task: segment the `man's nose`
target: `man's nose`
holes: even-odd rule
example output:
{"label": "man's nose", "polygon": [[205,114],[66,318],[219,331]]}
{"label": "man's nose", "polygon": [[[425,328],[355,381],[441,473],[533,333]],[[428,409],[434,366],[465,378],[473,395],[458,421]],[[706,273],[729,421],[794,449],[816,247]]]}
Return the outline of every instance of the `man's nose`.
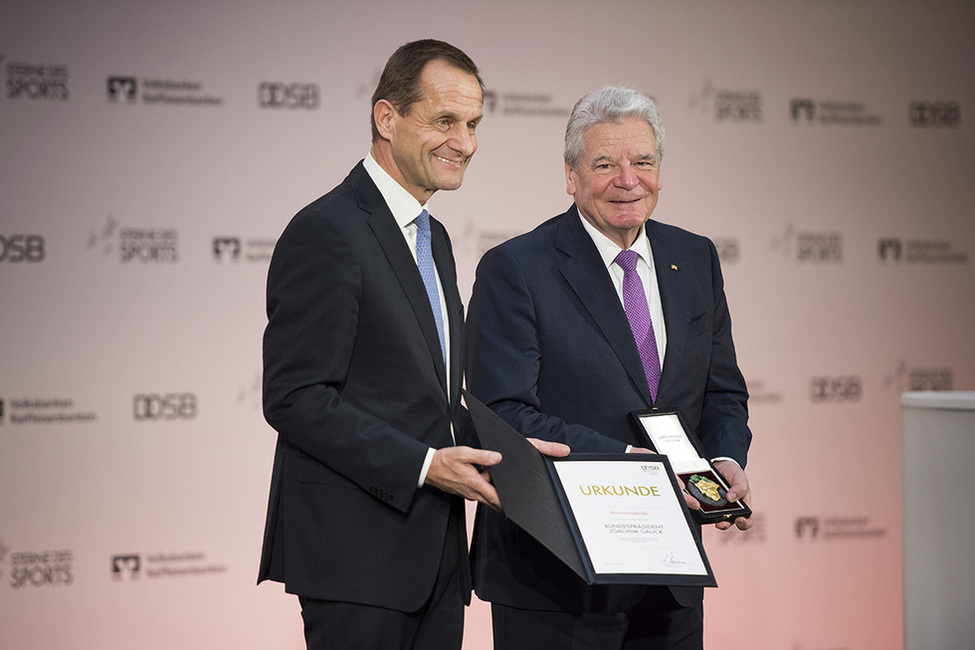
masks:
{"label": "man's nose", "polygon": [[452,138],[451,146],[457,151],[467,157],[471,156],[476,150],[477,146],[475,134],[467,125],[458,125],[455,133]]}
{"label": "man's nose", "polygon": [[630,165],[625,164],[620,166],[619,171],[614,182],[620,187],[626,189],[632,189],[639,184],[639,180],[633,169]]}

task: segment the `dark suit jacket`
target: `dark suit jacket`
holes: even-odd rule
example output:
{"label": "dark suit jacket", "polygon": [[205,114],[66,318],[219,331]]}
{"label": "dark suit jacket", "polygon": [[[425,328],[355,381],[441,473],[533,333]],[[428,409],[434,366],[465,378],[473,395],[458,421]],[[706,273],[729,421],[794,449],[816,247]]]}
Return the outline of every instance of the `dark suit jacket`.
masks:
{"label": "dark suit jacket", "polygon": [[[747,426],[746,387],[736,361],[718,257],[711,241],[681,229],[651,221],[647,223],[666,324],[667,346],[656,404],[651,399],[637,348],[612,280],[574,205],[569,211],[486,253],[479,264],[467,322],[467,387],[523,435],[567,443],[574,452],[623,452],[628,444],[640,445],[625,417],[631,411],[659,407],[678,408],[711,457],[732,457],[744,466],[751,435]],[[576,611],[627,611],[643,596],[644,587],[590,587],[527,534],[493,511],[478,509],[473,552],[475,591],[485,600],[528,609]],[[676,600],[686,605],[702,598],[702,589],[673,589]]]}
{"label": "dark suit jacket", "polygon": [[[469,421],[461,419],[460,393],[463,307],[456,286],[456,272],[449,240],[442,225],[431,218],[433,252],[442,282],[450,328],[451,377],[446,373],[431,307],[412,253],[383,198],[360,162],[340,185],[299,212],[286,228],[276,246],[269,269],[267,295],[268,324],[264,335],[264,408],[267,421],[278,431],[259,581],[269,579],[285,582],[287,592],[315,598],[368,604],[413,612],[427,600],[436,578],[448,524],[464,527],[462,499],[416,483],[428,448],[450,446],[452,420],[460,443],[468,443]],[[467,540],[462,529],[454,539]]]}

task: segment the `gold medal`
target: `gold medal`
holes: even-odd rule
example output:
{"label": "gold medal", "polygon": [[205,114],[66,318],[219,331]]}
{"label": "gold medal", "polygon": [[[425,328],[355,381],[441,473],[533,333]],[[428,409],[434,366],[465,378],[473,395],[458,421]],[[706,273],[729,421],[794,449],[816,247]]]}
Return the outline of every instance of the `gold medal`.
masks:
{"label": "gold medal", "polygon": [[721,495],[719,485],[706,477],[695,474],[690,477],[689,482],[707,498],[715,503],[720,503],[724,501]]}

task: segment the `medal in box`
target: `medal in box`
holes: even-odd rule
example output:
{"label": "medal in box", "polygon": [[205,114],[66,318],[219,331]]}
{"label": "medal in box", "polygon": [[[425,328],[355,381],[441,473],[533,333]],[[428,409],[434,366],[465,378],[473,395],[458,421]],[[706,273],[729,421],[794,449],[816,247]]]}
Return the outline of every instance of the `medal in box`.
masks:
{"label": "medal in box", "polygon": [[675,474],[682,480],[688,493],[700,503],[701,509],[689,511],[698,524],[708,524],[752,515],[750,508],[740,500],[730,502],[727,498],[728,484],[711,462],[705,458],[699,439],[684,425],[678,411],[654,410],[630,412],[629,418],[637,433],[638,437],[646,447],[667,456]]}

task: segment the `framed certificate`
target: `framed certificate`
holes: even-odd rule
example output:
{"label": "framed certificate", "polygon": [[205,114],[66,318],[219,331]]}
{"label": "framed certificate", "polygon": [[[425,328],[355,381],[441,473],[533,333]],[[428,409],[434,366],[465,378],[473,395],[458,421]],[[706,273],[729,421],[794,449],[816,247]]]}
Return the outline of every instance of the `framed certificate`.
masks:
{"label": "framed certificate", "polygon": [[630,419],[639,437],[645,446],[667,457],[675,473],[683,482],[688,493],[701,504],[700,510],[689,510],[696,523],[708,524],[752,515],[750,509],[743,501],[729,501],[727,497],[728,485],[724,478],[704,455],[702,447],[698,439],[684,424],[678,411],[648,410],[630,412]]}
{"label": "framed certificate", "polygon": [[506,516],[549,550],[589,584],[629,584],[717,586],[702,545],[700,533],[684,503],[679,484],[666,457],[658,454],[573,454],[565,458],[544,457],[523,436],[482,403],[465,391],[464,396],[482,446],[502,453],[502,462],[489,468]]}
{"label": "framed certificate", "polygon": [[698,528],[694,525],[681,495],[680,487],[665,456],[656,454],[574,454],[562,459],[545,458],[569,524],[583,554],[590,584],[627,583],[674,585],[717,586],[711,568],[703,548]]}

